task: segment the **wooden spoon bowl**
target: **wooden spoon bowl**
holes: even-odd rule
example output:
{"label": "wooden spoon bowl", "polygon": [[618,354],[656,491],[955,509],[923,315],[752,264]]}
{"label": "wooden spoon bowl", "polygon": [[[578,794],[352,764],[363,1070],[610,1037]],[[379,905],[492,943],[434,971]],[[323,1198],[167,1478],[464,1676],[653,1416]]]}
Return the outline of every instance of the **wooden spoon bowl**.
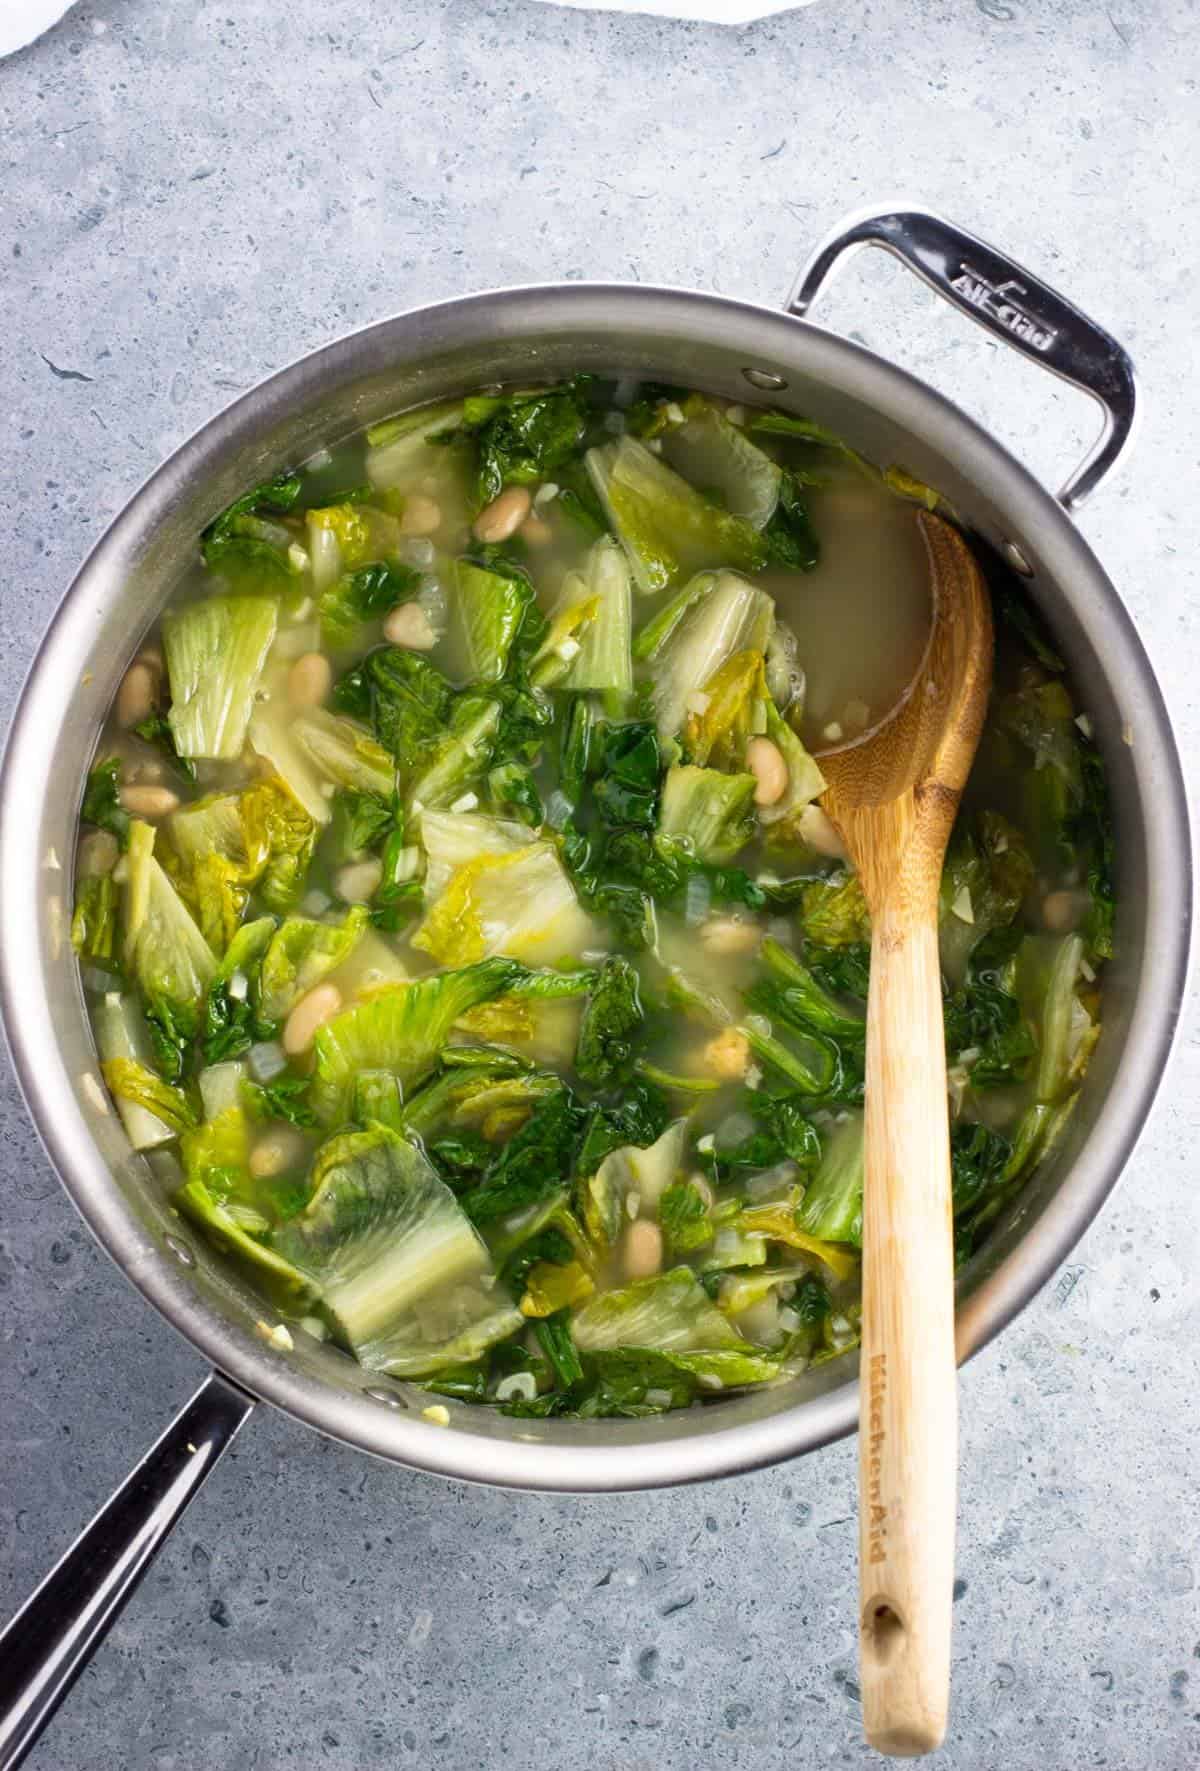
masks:
{"label": "wooden spoon bowl", "polygon": [[948,1710],[955,1516],[957,1429],[950,1149],[938,931],[938,892],[945,849],[982,729],[991,684],[993,641],[989,596],[979,567],[962,536],[944,520],[924,512],[917,518],[929,555],[933,617],[925,653],[909,688],[893,712],[860,740],[820,754],[828,789],[821,799],[860,877],[873,923],[866,1043],[865,1153],[860,1434],[860,1665],[865,1734],[880,1752],[909,1757],[934,1750],[944,1738]]}

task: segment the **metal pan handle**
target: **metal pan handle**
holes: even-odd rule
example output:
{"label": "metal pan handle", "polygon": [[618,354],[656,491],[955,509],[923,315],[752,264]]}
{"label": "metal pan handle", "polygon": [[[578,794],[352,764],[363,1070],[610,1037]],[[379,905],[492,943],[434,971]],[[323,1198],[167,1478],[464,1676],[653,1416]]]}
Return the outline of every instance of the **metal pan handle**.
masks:
{"label": "metal pan handle", "polygon": [[254,1400],[214,1372],[83,1532],[0,1635],[0,1771],[11,1771],[23,1760],[126,1603],[179,1517],[251,1412]]}
{"label": "metal pan handle", "polygon": [[951,304],[1007,344],[1093,398],[1104,412],[1104,427],[1098,442],[1057,494],[1068,512],[1077,509],[1114,465],[1131,438],[1137,405],[1134,369],[1128,354],[1102,327],[1028,271],[981,240],[932,213],[914,208],[884,213],[858,213],[847,218],[817,247],[786,302],[787,312],[804,317],[838,265],[850,254],[870,245],[889,251]]}

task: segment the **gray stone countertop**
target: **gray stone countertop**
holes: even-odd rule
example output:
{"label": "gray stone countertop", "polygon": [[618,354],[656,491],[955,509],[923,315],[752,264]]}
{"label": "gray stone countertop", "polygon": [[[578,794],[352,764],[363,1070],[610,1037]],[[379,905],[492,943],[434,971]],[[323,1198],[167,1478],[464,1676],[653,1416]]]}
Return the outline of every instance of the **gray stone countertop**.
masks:
{"label": "gray stone countertop", "polygon": [[[490,285],[554,278],[638,278],[776,301],[814,240],[847,209],[905,191],[1005,245],[1117,332],[1140,366],[1146,416],[1136,453],[1082,519],[1145,636],[1193,768],[1197,759],[1200,388],[1195,344],[1200,126],[1196,9],[1191,0],[834,0],[741,31],[556,10],[525,0],[194,1],[107,0],[77,7],[48,37],[0,66],[0,412],[7,440],[0,701],[7,716],[44,625],[84,552],[159,459],[237,392],[334,335],[402,307]],[[264,1410],[214,1476],[30,1761],[36,1771],[117,1765],[133,1770],[539,1766],[551,1771],[793,1767],[864,1763],[855,1667],[854,1444],[720,1485],[614,1499],[546,1498],[473,1490],[371,1462]],[[1192,1032],[1124,1185],[1059,1276],[962,1377],[962,1487],[953,1722],[938,1764],[964,1771],[1182,1771],[1200,1761],[1196,1376],[1200,1055]],[[6,1068],[0,1087],[0,1612],[11,1610],[198,1381],[202,1364],[94,1247],[50,1169]],[[995,348],[876,254],[849,271],[823,314],[958,398],[1052,480],[1076,458],[1095,420],[1089,404]]]}

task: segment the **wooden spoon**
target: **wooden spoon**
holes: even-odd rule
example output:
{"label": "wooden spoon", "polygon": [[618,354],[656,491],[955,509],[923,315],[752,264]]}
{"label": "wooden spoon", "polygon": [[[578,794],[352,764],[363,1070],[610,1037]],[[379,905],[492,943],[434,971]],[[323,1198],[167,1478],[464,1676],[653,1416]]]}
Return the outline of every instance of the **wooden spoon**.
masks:
{"label": "wooden spoon", "polygon": [[822,800],[860,877],[873,920],[867,1016],[860,1443],[860,1661],[864,1727],[868,1742],[882,1753],[912,1757],[935,1749],[944,1738],[948,1708],[956,1497],[956,1390],[950,1152],[938,933],[938,890],[945,848],[980,735],[991,681],[993,646],[989,598],[980,569],[959,533],[940,518],[919,514],[932,581],[932,625],[924,657],[905,696],[887,719],[860,740],[820,754],[828,789]]}

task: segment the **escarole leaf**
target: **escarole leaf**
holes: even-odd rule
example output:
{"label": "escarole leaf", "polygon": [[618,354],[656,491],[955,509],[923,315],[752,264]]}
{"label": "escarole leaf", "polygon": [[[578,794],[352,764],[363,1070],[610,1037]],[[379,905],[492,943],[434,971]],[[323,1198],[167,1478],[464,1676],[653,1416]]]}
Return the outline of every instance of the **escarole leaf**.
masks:
{"label": "escarole leaf", "polygon": [[108,831],[116,837],[122,848],[127,845],[130,819],[120,802],[120,786],[121,764],[119,758],[113,757],[94,765],[86,780],[80,816],[83,821]]}
{"label": "escarole leaf", "polygon": [[545,635],[530,665],[530,681],[539,689],[564,686],[574,661],[581,650],[581,642],[587,630],[596,620],[600,606],[598,597],[592,595],[582,574],[572,571],[564,580],[559,601],[549,619]]}
{"label": "escarole leaf", "polygon": [[502,702],[480,695],[463,695],[455,702],[447,730],[427,758],[424,766],[411,777],[406,790],[410,810],[447,807],[480,780],[490,765],[503,714]]}
{"label": "escarole leaf", "polygon": [[330,864],[336,866],[348,861],[359,860],[381,849],[397,825],[396,809],[393,801],[380,795],[351,789],[338,792],[333,798],[331,826],[326,841],[326,851]]}
{"label": "escarole leaf", "polygon": [[560,1086],[540,1102],[526,1124],[507,1143],[476,1186],[463,1196],[463,1208],[475,1224],[488,1230],[498,1222],[561,1191],[570,1176],[587,1115],[573,1101],[568,1091]]}
{"label": "escarole leaf", "polygon": [[593,924],[579,903],[553,843],[534,841],[501,853],[484,853],[454,869],[442,892],[413,938],[413,943],[443,964],[461,966],[501,952],[532,964],[550,965],[577,956],[594,941]]}
{"label": "escarole leaf", "polygon": [[777,1363],[743,1340],[688,1267],[678,1267],[662,1274],[593,1297],[574,1313],[572,1327],[576,1345],[583,1354],[638,1348],[679,1360],[680,1367],[699,1379],[703,1387],[717,1390],[765,1381],[777,1374]]}
{"label": "escarole leaf", "polygon": [[[395,772],[389,755],[359,721],[320,706],[298,713],[291,707],[287,694],[288,660],[272,659],[264,678],[264,695],[255,702],[248,729],[249,743],[258,754],[268,760],[283,783],[316,824],[324,827],[331,817],[333,790],[340,788],[390,795],[395,786]],[[369,696],[364,712],[369,718]]]}
{"label": "escarole leaf", "polygon": [[797,1227],[822,1242],[838,1242],[861,1246],[864,1166],[864,1135],[862,1114],[852,1113],[836,1125],[823,1143],[821,1159],[795,1217]]}
{"label": "escarole leaf", "polygon": [[[565,1068],[571,1061],[577,1047],[582,1010],[582,998],[588,986],[585,981],[569,993],[529,995],[520,990],[498,997],[468,1012],[458,1023],[458,1029],[517,1050],[530,1061]],[[592,973],[562,974],[553,971],[533,975],[568,982],[572,976],[591,979]]]}
{"label": "escarole leaf", "polygon": [[504,675],[511,651],[533,597],[531,586],[523,579],[494,572],[468,560],[456,561],[448,591],[449,624],[443,647],[448,674],[458,682],[496,682]]}
{"label": "escarole leaf", "polygon": [[1040,1103],[1053,1104],[1060,1102],[1081,1077],[1100,1032],[1078,995],[1078,988],[1085,949],[1082,937],[1075,934],[1062,937],[1030,936],[1023,941],[1017,961],[1017,990],[1041,1031],[1040,1050],[1035,1081],[1036,1097]]}
{"label": "escarole leaf", "polygon": [[[688,602],[672,625],[662,621],[661,635],[646,654],[651,660],[652,696],[659,734],[666,739],[682,732],[691,702],[698,692],[707,693],[724,665],[739,655],[746,659],[742,696],[758,691],[761,680],[761,661],[771,637],[776,612],[773,599],[734,572],[705,574],[697,596],[691,597],[693,586],[687,587]],[[693,756],[699,762],[707,761],[707,753]],[[755,654],[760,668],[755,674]],[[724,682],[716,686],[724,694]]]}
{"label": "escarole leaf", "polygon": [[586,391],[588,378],[581,376],[547,390],[468,400],[464,405],[461,429],[474,432],[477,451],[476,498],[479,505],[488,504],[508,484],[534,484],[574,453],[583,439],[587,420]]}
{"label": "escarole leaf", "polygon": [[173,1132],[178,1132],[195,1124],[195,1114],[182,1090],[164,1081],[146,1065],[130,1058],[115,1058],[104,1061],[101,1067],[105,1082],[118,1103],[129,1103],[147,1112]]}
{"label": "escarole leaf", "polygon": [[[149,1072],[148,1056],[152,1042],[150,1032],[134,998],[113,992],[106,994],[93,1012],[93,1026],[98,1050],[105,1073],[110,1065],[129,1066],[116,1072],[131,1085],[129,1093],[109,1081],[123,1126],[135,1151],[153,1148],[173,1138],[181,1127],[183,1110],[175,1100],[175,1093],[161,1099],[159,1105],[171,1107],[165,1119],[151,1106],[149,1085],[142,1086],[141,1075]],[[154,1082],[169,1087],[156,1076]]]}
{"label": "escarole leaf", "polygon": [[420,574],[413,568],[394,562],[370,564],[344,575],[320,597],[319,606],[322,640],[325,646],[334,650],[346,649],[360,643],[365,627],[388,613],[391,609],[415,596],[421,585]]}
{"label": "escarole leaf", "polygon": [[283,1256],[246,1229],[240,1220],[236,1205],[229,1202],[202,1179],[190,1178],[171,1196],[174,1207],[193,1222],[220,1253],[244,1270],[257,1286],[280,1310],[296,1315],[306,1313],[316,1306],[319,1295],[311,1280],[297,1269]]}
{"label": "escarole leaf", "polygon": [[174,770],[186,780],[194,783],[198,777],[195,763],[178,755],[168,719],[157,709],[144,719],[136,723],[132,729],[139,738],[158,749],[171,765]]}
{"label": "escarole leaf", "polygon": [[687,1180],[674,1183],[666,1189],[659,1203],[659,1221],[667,1247],[673,1256],[683,1256],[711,1242],[714,1234],[713,1221],[705,1198],[692,1182]]}
{"label": "escarole leaf", "polygon": [[1074,826],[1074,835],[1085,855],[1090,906],[1084,929],[1091,961],[1098,963],[1114,956],[1115,898],[1115,845],[1106,779],[1098,751],[1090,743],[1080,747],[1083,784],[1083,805]]}
{"label": "escarole leaf", "polygon": [[161,626],[171,694],[168,719],[177,754],[182,758],[234,759],[241,755],[258,685],[276,632],[277,608],[274,599],[263,597],[208,597],[167,612]]}
{"label": "escarole leaf", "polygon": [[366,908],[356,905],[350,907],[341,923],[326,923],[299,916],[288,917],[273,935],[262,959],[261,978],[261,1003],[263,1012],[270,1021],[281,1021],[305,994],[346,959],[356,946],[369,920]]}
{"label": "escarole leaf", "polygon": [[252,885],[265,865],[265,856],[257,852],[251,853],[242,821],[239,795],[212,795],[174,812],[166,825],[166,841],[162,850],[164,862],[179,891],[195,915],[206,939],[215,951],[223,953],[237,928]]}
{"label": "escarole leaf", "polygon": [[733,653],[705,683],[685,723],[683,734],[684,749],[690,760],[703,766],[711,761],[722,768],[742,767],[749,739],[763,730],[766,718],[766,691],[763,653],[752,649]]}
{"label": "escarole leaf", "polygon": [[321,508],[310,508],[306,513],[311,572],[314,586],[323,599],[336,584],[340,576],[373,561],[380,561],[394,552],[401,539],[401,532],[397,519],[389,513],[368,507],[356,499],[346,498],[341,503]]}
{"label": "escarole leaf", "polygon": [[339,681],[334,693],[334,707],[369,721],[380,744],[387,750],[396,764],[403,781],[436,749],[450,716],[454,693],[448,679],[423,656],[396,646],[373,651],[363,662]]}
{"label": "escarole leaf", "polygon": [[[657,1114],[643,1127],[628,1124],[629,1093],[627,1089],[625,1103],[610,1116],[602,1109],[595,1110],[577,1163],[582,1176],[578,1191],[581,1214],[594,1248],[603,1253],[613,1246],[628,1219],[629,1200],[649,1216],[657,1212],[681,1169],[687,1123],[683,1118],[665,1126]],[[612,1146],[595,1135],[602,1124],[609,1137],[635,1135],[645,1141]],[[603,1148],[606,1152],[593,1170],[592,1152]]]}
{"label": "escarole leaf", "polygon": [[[519,1084],[519,1098],[531,1107],[545,1092],[556,1092],[562,1087],[560,1080],[529,1069],[522,1057],[488,1044],[455,1045],[445,1048],[441,1072],[416,1090],[399,1109],[398,1128],[417,1135],[425,1142],[445,1127],[474,1126],[491,1109],[479,1103],[498,1084]],[[367,1075],[377,1079],[387,1073],[369,1071]]]}
{"label": "escarole leaf", "polygon": [[636,1038],[644,1019],[637,973],[626,959],[613,958],[606,961],[587,999],[583,1010],[575,1059],[575,1069],[582,1080],[597,1088],[608,1087],[625,1080],[631,1072],[635,1055]]}
{"label": "escarole leaf", "polygon": [[802,813],[825,790],[826,782],[818,764],[808,751],[790,723],[780,715],[769,696],[766,701],[766,735],[780,751],[788,770],[788,783],[784,792],[773,805],[759,809],[759,818],[766,827],[781,826],[780,834],[785,841],[792,840],[794,824],[796,839],[800,837],[798,821]]}
{"label": "escarole leaf", "polygon": [[370,427],[367,432],[366,470],[372,485],[383,490],[416,484],[424,474],[440,471],[444,463],[445,449],[440,443],[430,441],[452,428],[462,417],[462,401],[435,404],[402,414]]}
{"label": "escarole leaf", "polygon": [[751,523],[711,502],[635,438],[625,435],[615,442],[589,450],[586,459],[589,474],[611,524],[627,554],[638,590],[649,595],[677,585],[690,571],[724,564],[749,573],[761,569],[769,559],[768,545]]}
{"label": "escarole leaf", "polygon": [[[568,659],[566,672],[559,686],[578,692],[605,691],[628,694],[633,690],[632,638],[632,590],[630,568],[623,551],[610,537],[603,537],[594,544],[585,561],[576,592],[595,604],[595,617],[584,626],[578,638],[578,650]],[[562,600],[568,599],[568,584],[563,585]]]}
{"label": "escarole leaf", "polygon": [[273,1023],[263,1020],[259,1000],[259,976],[262,956],[275,930],[274,918],[264,917],[242,925],[231,940],[209,989],[199,1035],[200,1049],[205,1065],[213,1066],[240,1056],[256,1041],[272,1038],[277,1030]]}
{"label": "escarole leaf", "polygon": [[316,824],[281,781],[268,778],[236,793],[209,795],[178,810],[167,820],[164,863],[214,949],[222,953],[233,938],[252,887],[257,889],[266,907],[282,913],[301,896],[316,837]]}
{"label": "escarole leaf", "polygon": [[859,948],[871,938],[869,913],[860,880],[856,874],[840,872],[823,879],[815,879],[804,884],[800,900],[800,920],[806,939],[818,946],[832,949]]}
{"label": "escarole leaf", "polygon": [[664,458],[695,486],[717,491],[726,509],[762,531],[777,510],[783,469],[719,408],[700,394],[691,394],[681,406],[682,422],[664,425],[662,432]]}
{"label": "escarole leaf", "polygon": [[348,718],[317,707],[301,714],[292,720],[292,733],[301,750],[324,777],[339,787],[388,795],[394,790],[395,773],[390,756],[362,726]]}
{"label": "escarole leaf", "polygon": [[761,944],[760,955],[774,987],[773,1000],[786,1015],[796,1023],[841,1042],[861,1047],[865,1041],[865,1018],[860,1012],[845,1005],[826,989],[811,969],[774,938],[768,936]]}
{"label": "escarole leaf", "polygon": [[658,832],[665,838],[683,842],[701,862],[718,865],[732,861],[757,832],[754,802],[756,780],[752,774],[731,774],[690,765],[677,765],[668,770],[662,793]]}
{"label": "escarole leaf", "polygon": [[535,841],[532,831],[521,824],[480,813],[426,810],[420,818],[420,839],[426,854],[426,892],[429,899],[439,896],[457,869],[484,856],[507,855]]}
{"label": "escarole leaf", "polygon": [[181,1156],[188,1179],[199,1181],[224,1202],[233,1204],[244,1220],[249,1215],[260,1221],[257,1227],[263,1231],[270,1226],[258,1211],[246,1212],[252,1189],[248,1165],[249,1135],[245,1114],[236,1101],[187,1131],[181,1142]]}
{"label": "escarole leaf", "polygon": [[414,982],[385,987],[324,1024],[315,1036],[315,1067],[310,1104],[325,1124],[346,1116],[356,1074],[363,1069],[384,1070],[396,1075],[405,1090],[420,1081],[434,1066],[453,1026],[468,1010],[510,988],[520,969],[512,961],[494,958],[466,969],[449,971]]}
{"label": "escarole leaf", "polygon": [[215,956],[164,870],[154,857],[155,831],[150,825],[135,820],[130,827],[124,906],[124,956],[127,973],[135,979],[147,1004],[160,1005],[195,1031],[205,994],[217,968]]}
{"label": "escarole leaf", "polygon": [[313,1172],[314,1191],[304,1211],[274,1234],[274,1251],[309,1277],[320,1296],[322,1311],[340,1341],[368,1368],[408,1377],[422,1376],[478,1356],[489,1344],[514,1332],[524,1320],[506,1297],[496,1293],[490,1256],[450,1190],[416,1146],[382,1124],[337,1136],[320,1150]]}
{"label": "escarole leaf", "polygon": [[302,483],[299,475],[285,470],[237,499],[210,523],[201,536],[201,549],[207,567],[233,582],[246,581],[248,588],[285,582],[294,570],[287,554],[292,533],[276,519],[291,512],[301,496]]}
{"label": "escarole leaf", "polygon": [[82,962],[111,971],[119,969],[118,952],[118,922],[119,890],[111,874],[89,874],[79,877],[76,883],[71,928],[71,943]]}
{"label": "escarole leaf", "polygon": [[809,572],[815,567],[820,557],[819,544],[798,479],[786,470],[782,475],[777,506],[764,531],[772,564]]}
{"label": "escarole leaf", "polygon": [[[399,1114],[399,1129],[419,1131],[429,1153],[439,1166],[448,1166],[461,1176],[488,1169],[498,1145],[506,1144],[530,1122],[540,1102],[561,1092],[561,1081],[554,1073],[520,1069],[506,1073],[489,1062],[476,1065],[453,1066],[422,1090]],[[456,1136],[460,1139],[478,1133],[476,1142],[461,1146],[455,1151],[450,1147]]]}
{"label": "escarole leaf", "polygon": [[952,986],[963,982],[972,952],[991,934],[1012,924],[1034,882],[1035,864],[1021,833],[998,813],[987,811],[968,822],[958,821],[944,864],[939,893],[939,945],[942,968]]}
{"label": "escarole leaf", "polygon": [[780,1242],[802,1253],[813,1256],[825,1264],[837,1280],[846,1281],[857,1271],[857,1258],[832,1242],[810,1235],[798,1225],[794,1197],[784,1201],[745,1207],[734,1220],[730,1228],[738,1235],[750,1237],[760,1236]]}

